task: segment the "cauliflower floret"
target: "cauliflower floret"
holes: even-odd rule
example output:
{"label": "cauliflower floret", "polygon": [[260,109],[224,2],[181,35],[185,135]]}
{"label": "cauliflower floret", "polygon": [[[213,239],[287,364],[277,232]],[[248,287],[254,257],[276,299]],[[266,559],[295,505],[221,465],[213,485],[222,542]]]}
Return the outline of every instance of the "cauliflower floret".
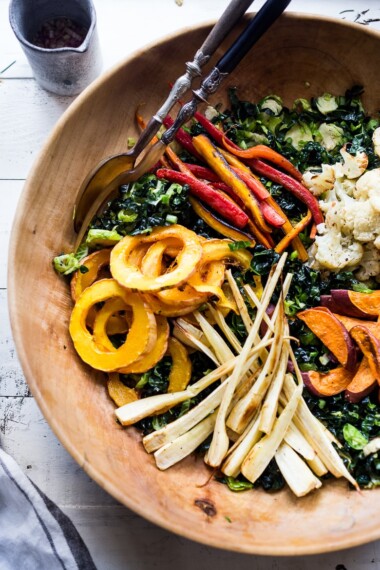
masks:
{"label": "cauliflower floret", "polygon": [[314,196],[319,196],[323,193],[332,189],[335,181],[335,177],[334,168],[330,165],[322,164],[322,172],[317,172],[310,170],[304,172],[303,177],[303,182],[306,187],[311,191]]}
{"label": "cauliflower floret", "polygon": [[359,243],[352,243],[348,240],[344,239],[339,231],[329,230],[323,235],[317,236],[315,241],[318,249],[314,257],[320,266],[333,271],[341,270],[347,267],[353,267],[359,264],[363,255],[363,246]]}
{"label": "cauliflower floret", "polygon": [[380,168],[366,171],[356,182],[355,197],[360,200],[369,200],[373,208],[376,212],[380,212]]}
{"label": "cauliflower floret", "polygon": [[360,281],[365,281],[380,274],[380,251],[372,244],[367,244],[362,258],[359,270],[358,270],[355,275]]}
{"label": "cauliflower floret", "polygon": [[357,178],[363,174],[366,169],[368,165],[368,158],[365,152],[357,152],[356,155],[352,155],[346,151],[345,145],[340,151],[344,161],[342,169],[343,175],[349,179],[353,179]]}
{"label": "cauliflower floret", "polygon": [[380,157],[380,127],[377,127],[374,132],[372,137],[372,141],[374,146],[374,151],[376,155]]}

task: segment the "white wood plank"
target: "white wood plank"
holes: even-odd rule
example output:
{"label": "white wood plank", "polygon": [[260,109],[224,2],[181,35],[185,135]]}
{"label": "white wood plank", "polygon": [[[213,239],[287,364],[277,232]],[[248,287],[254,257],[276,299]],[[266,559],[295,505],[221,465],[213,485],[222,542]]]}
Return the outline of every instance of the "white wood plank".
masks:
{"label": "white wood plank", "polygon": [[0,289],[4,289],[6,286],[6,272],[8,257],[8,250],[10,235],[13,219],[24,182],[23,181],[7,180],[0,180]]}
{"label": "white wood plank", "polygon": [[380,542],[347,551],[318,556],[295,558],[287,557],[283,558],[251,556],[222,551],[192,542],[186,539],[172,535],[166,531],[158,528],[121,507],[93,508],[85,508],[79,509],[71,507],[63,509],[73,520],[93,556],[99,570],[119,570],[123,568],[142,570],[173,569],[190,570],[208,570],[212,568],[223,570],[334,570],[340,564],[348,570],[380,570]]}

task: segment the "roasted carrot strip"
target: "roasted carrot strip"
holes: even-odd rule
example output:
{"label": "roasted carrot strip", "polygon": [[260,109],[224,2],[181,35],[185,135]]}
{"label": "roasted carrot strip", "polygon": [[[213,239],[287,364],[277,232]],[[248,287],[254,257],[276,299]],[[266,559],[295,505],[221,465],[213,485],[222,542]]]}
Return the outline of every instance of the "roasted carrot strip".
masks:
{"label": "roasted carrot strip", "polygon": [[197,164],[184,163],[189,170],[198,178],[212,182],[219,182],[220,180],[218,176],[210,169],[204,166],[196,165]]}
{"label": "roasted carrot strip", "polygon": [[230,167],[226,161],[213,144],[205,135],[199,135],[193,138],[193,143],[196,149],[207,163],[220,178],[224,182],[229,186],[242,201],[247,209],[252,215],[254,223],[261,232],[266,232],[271,231],[265,222],[256,200],[249,189]]}
{"label": "roasted carrot strip", "polygon": [[[141,130],[144,130],[146,127],[146,123],[144,119],[137,108],[135,115],[135,119],[137,123]],[[167,161],[164,157],[161,157],[161,158],[157,164],[152,168],[153,173],[155,169],[161,166],[162,166],[168,169],[169,165]],[[150,144],[152,144],[156,143],[158,139],[155,135],[150,142]]]}
{"label": "roasted carrot strip", "polygon": [[[267,201],[280,215],[284,216],[286,220],[281,229],[286,235],[294,229],[291,223],[275,200],[270,196]],[[292,239],[292,245],[294,249],[298,254],[298,258],[303,262],[308,261],[308,254],[302,242],[298,236],[297,236]]]}
{"label": "roasted carrot strip", "polygon": [[[194,147],[191,135],[187,133],[184,129],[180,128],[176,133],[175,138],[182,147],[190,154],[194,156],[199,159],[202,159],[198,153]],[[166,128],[170,128],[173,125],[174,121],[169,115],[164,119],[163,123]]]}
{"label": "roasted carrot strip", "polygon": [[215,142],[217,142],[219,146],[223,146],[223,141],[225,137],[231,147],[240,150],[240,148],[232,141],[226,137],[225,133],[219,129],[210,121],[206,117],[197,111],[194,115],[194,117],[203,127],[209,135],[213,138]]}
{"label": "roasted carrot strip", "polygon": [[158,169],[156,175],[159,179],[163,179],[185,185],[186,184],[190,187],[190,192],[200,199],[207,202],[210,206],[224,218],[240,228],[246,226],[249,219],[247,215],[231,199],[212,187],[190,175],[172,170],[168,169]]}
{"label": "roasted carrot strip", "polygon": [[228,151],[237,156],[246,160],[253,159],[262,159],[270,161],[290,174],[294,178],[299,181],[302,180],[302,175],[292,163],[280,154],[269,147],[265,145],[257,145],[246,150],[241,149],[235,145],[231,145],[231,142],[224,135],[223,140],[223,145]]}
{"label": "roasted carrot strip", "polygon": [[225,221],[221,219],[212,212],[203,204],[194,197],[190,197],[189,199],[195,213],[210,227],[222,235],[235,241],[246,241],[250,243],[250,247],[252,247],[256,244],[254,237],[246,231],[239,230],[229,224]]}
{"label": "roasted carrot strip", "polygon": [[236,167],[232,167],[236,173],[243,181],[259,200],[264,200],[271,196],[270,194],[263,184],[258,179],[248,172]]}
{"label": "roasted carrot strip", "polygon": [[281,185],[289,191],[307,206],[311,211],[314,221],[317,225],[324,222],[324,219],[317,200],[310,191],[297,180],[296,180],[287,174],[281,172],[258,159],[253,159],[250,163],[253,169],[261,175],[276,183]]}
{"label": "roasted carrot strip", "polygon": [[292,241],[298,234],[302,232],[307,225],[308,225],[312,218],[310,210],[308,210],[307,215],[298,222],[276,246],[275,249],[276,253],[281,253],[287,249]]}
{"label": "roasted carrot strip", "polygon": [[260,209],[265,219],[268,223],[274,227],[279,228],[283,226],[286,221],[285,217],[280,214],[266,201],[261,201],[259,204]]}

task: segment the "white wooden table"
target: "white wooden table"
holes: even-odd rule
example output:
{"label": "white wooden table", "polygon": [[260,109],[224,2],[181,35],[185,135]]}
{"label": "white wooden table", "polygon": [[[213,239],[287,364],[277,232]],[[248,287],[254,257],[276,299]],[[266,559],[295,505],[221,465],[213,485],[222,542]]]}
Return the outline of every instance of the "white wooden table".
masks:
{"label": "white wooden table", "polygon": [[[11,336],[7,307],[6,271],[8,242],[12,221],[26,176],[44,140],[58,119],[74,99],[55,96],[40,89],[35,82],[28,64],[8,23],[8,0],[0,0],[0,275],[0,445],[17,460],[33,481],[71,517],[86,542],[99,570],[147,570],[173,568],[205,570],[211,567],[220,569],[295,570],[339,569],[356,570],[380,570],[380,542],[333,554],[301,558],[267,558],[229,553],[193,543],[152,525],[117,503],[91,480],[73,460],[53,434],[38,408],[26,385]],[[95,0],[99,33],[105,69],[145,44],[179,29],[217,18],[228,0],[183,0],[182,7],[170,0]],[[361,21],[380,18],[380,0],[293,0],[290,9]],[[256,0],[253,9],[260,7],[263,0]],[[380,28],[380,22],[371,22],[371,26]]]}

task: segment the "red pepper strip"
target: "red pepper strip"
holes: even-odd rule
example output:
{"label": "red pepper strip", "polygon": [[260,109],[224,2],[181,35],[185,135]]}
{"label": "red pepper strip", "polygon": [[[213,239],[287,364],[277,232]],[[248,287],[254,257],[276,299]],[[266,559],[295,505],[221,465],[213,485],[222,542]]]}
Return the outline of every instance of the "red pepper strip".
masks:
{"label": "red pepper strip", "polygon": [[289,246],[291,242],[308,224],[311,221],[312,217],[310,210],[308,210],[307,215],[299,221],[289,233],[276,245],[275,250],[278,253],[282,253]]}
{"label": "red pepper strip", "polygon": [[212,208],[226,219],[239,228],[243,228],[247,225],[249,218],[237,205],[228,199],[219,192],[203,182],[182,172],[179,172],[167,169],[160,169],[156,172],[156,176],[161,179],[165,179],[171,182],[175,182],[183,185],[185,184],[189,185],[190,191],[195,196],[204,201]]}
{"label": "red pepper strip", "polygon": [[264,200],[270,197],[270,194],[263,184],[253,176],[246,172],[238,168],[231,166],[232,170],[233,169],[259,200]]}
{"label": "red pepper strip", "polygon": [[308,189],[299,182],[288,175],[281,172],[258,159],[253,159],[250,163],[253,169],[261,175],[276,183],[281,185],[288,190],[308,207],[312,214],[315,224],[317,225],[324,222],[323,216],[320,210],[318,202]]}
{"label": "red pepper strip", "polygon": [[263,215],[265,220],[271,225],[277,228],[282,227],[286,221],[284,217],[279,214],[272,206],[265,201],[261,201],[259,204],[260,209]]}
{"label": "red pepper strip", "polygon": [[[189,134],[181,128],[177,132],[175,138],[178,142],[185,150],[198,159],[202,161],[201,157],[194,147],[191,135]],[[166,116],[163,123],[166,128],[170,128],[173,125],[174,121],[170,116]]]}
{"label": "red pepper strip", "polygon": [[264,159],[274,163],[277,167],[281,168],[287,172],[298,181],[302,180],[302,174],[295,167],[292,163],[280,154],[269,147],[265,145],[257,145],[245,150],[236,147],[227,137],[223,136],[223,145],[228,151],[242,159]]}
{"label": "red pepper strip", "polygon": [[225,139],[231,147],[237,150],[242,150],[235,143],[226,137],[225,133],[219,129],[210,121],[203,115],[198,112],[194,113],[194,117],[204,128],[209,135],[222,147]]}
{"label": "red pepper strip", "polygon": [[188,163],[184,163],[191,172],[198,178],[212,182],[220,182],[220,178],[210,169],[206,167],[198,165]]}

